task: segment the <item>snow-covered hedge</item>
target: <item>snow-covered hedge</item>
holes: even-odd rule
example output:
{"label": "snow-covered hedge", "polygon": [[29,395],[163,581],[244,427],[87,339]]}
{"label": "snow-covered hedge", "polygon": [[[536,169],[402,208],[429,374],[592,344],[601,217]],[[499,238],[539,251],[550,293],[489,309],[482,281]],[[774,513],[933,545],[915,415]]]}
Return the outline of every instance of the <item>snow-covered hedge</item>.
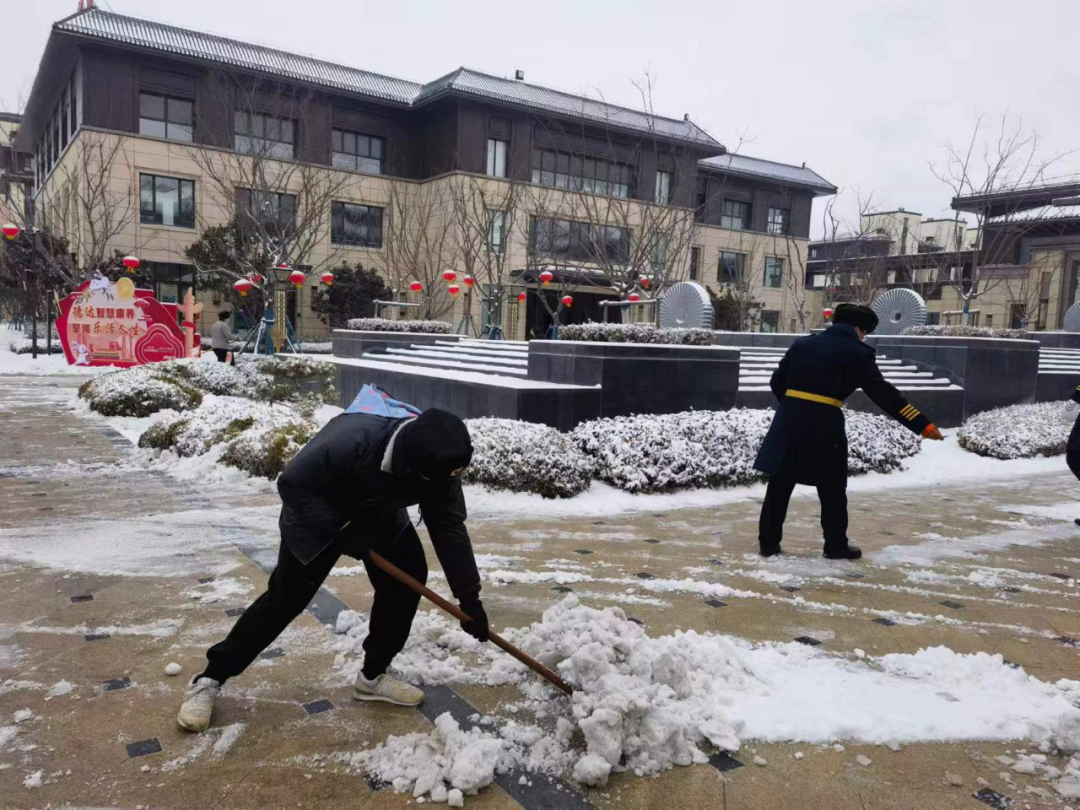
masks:
{"label": "snow-covered hedge", "polygon": [[481,418],[466,421],[474,448],[473,459],[465,474],[463,482],[481,484],[491,488],[535,493],[547,498],[572,497],[587,489],[591,481],[592,462],[569,436],[549,426],[507,419]]}
{"label": "snow-covered hedge", "polygon": [[380,318],[360,318],[347,320],[347,328],[351,330],[366,331],[404,332],[436,334],[450,334],[452,325],[444,321],[428,320],[402,320],[398,321]]}
{"label": "snow-covered hedge", "polygon": [[208,396],[198,408],[161,419],[144,431],[139,440],[139,447],[172,452],[181,457],[201,455],[211,450],[215,445],[225,444],[220,459],[221,463],[242,469],[255,476],[275,479],[295,454],[317,431],[313,419],[290,406],[271,404],[230,396]]}
{"label": "snow-covered hedge", "polygon": [[957,433],[959,446],[976,454],[1006,460],[1063,454],[1075,417],[1075,411],[1068,410],[1064,402],[1045,402],[1010,406],[979,413],[966,421]]}
{"label": "snow-covered hedge", "polygon": [[973,337],[1011,339],[1030,339],[1029,333],[1022,329],[995,328],[958,325],[954,326],[940,325],[927,325],[925,326],[909,327],[903,331],[902,335],[919,336],[960,337]]}
{"label": "snow-covered hedge", "polygon": [[106,416],[145,417],[166,409],[185,411],[198,407],[203,399],[202,392],[188,383],[175,379],[169,380],[163,379],[155,374],[156,366],[148,365],[102,374],[83,384],[79,389],[78,396],[87,401],[91,410]]}
{"label": "snow-covered hedge", "polygon": [[[688,488],[736,486],[760,480],[763,476],[752,467],[774,413],[766,410],[735,409],[730,411],[705,411],[609,418],[583,423],[572,434],[581,449],[595,460],[595,477],[629,492],[652,492]],[[919,452],[921,439],[886,417],[848,411],[846,415],[850,473],[890,472],[901,467],[902,460]]]}
{"label": "snow-covered hedge", "polygon": [[[18,355],[31,354],[33,350],[32,341],[31,337],[14,340],[9,343],[9,348],[11,352]],[[50,352],[46,352],[46,338],[39,334],[38,341],[38,354],[44,354],[48,353],[55,354],[63,354],[63,349],[58,338],[54,338]]]}
{"label": "snow-covered hedge", "polygon": [[278,354],[272,357],[261,357],[254,361],[256,372],[268,381],[268,385],[257,393],[258,398],[270,401],[292,401],[314,394],[320,395],[325,403],[334,405],[337,401],[337,392],[334,384],[337,376],[337,365],[331,362],[300,356]]}
{"label": "snow-covered hedge", "polygon": [[622,324],[586,323],[563,326],[559,330],[559,336],[561,340],[595,342],[666,344],[687,345],[712,345],[714,337],[710,329],[662,329],[649,324]]}

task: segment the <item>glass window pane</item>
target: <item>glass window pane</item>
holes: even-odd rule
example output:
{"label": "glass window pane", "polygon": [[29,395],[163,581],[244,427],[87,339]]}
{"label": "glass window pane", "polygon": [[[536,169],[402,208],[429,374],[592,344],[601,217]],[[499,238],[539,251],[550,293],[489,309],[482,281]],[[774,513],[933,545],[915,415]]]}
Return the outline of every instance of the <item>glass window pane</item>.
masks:
{"label": "glass window pane", "polygon": [[290,119],[278,120],[280,137],[282,141],[291,144],[294,142],[295,130],[295,122]]}
{"label": "glass window pane", "polygon": [[346,132],[343,136],[343,151],[347,153],[356,154],[357,150],[356,137],[355,133]]}
{"label": "glass window pane", "polygon": [[371,157],[381,159],[383,156],[383,150],[384,142],[382,138],[371,137],[370,140]]}
{"label": "glass window pane", "polygon": [[234,132],[238,135],[245,135],[249,134],[249,118],[246,114],[239,111],[234,112]]}
{"label": "glass window pane", "polygon": [[377,159],[368,157],[357,158],[357,168],[364,172],[374,174],[381,174],[382,170],[381,161]]}
{"label": "glass window pane", "polygon": [[179,213],[179,207],[178,180],[169,177],[155,177],[155,205],[160,217],[159,223],[171,226],[176,224],[176,219]]}
{"label": "glass window pane", "polygon": [[140,219],[142,223],[154,223],[153,179],[153,176],[144,174],[140,176]]}
{"label": "glass window pane", "polygon": [[570,168],[570,160],[569,155],[560,154],[557,156],[556,169],[557,172],[565,174],[569,174]]}
{"label": "glass window pane", "polygon": [[181,181],[180,186],[180,218],[178,224],[184,227],[194,227],[195,204],[194,195],[194,181]]}
{"label": "glass window pane", "polygon": [[193,104],[189,101],[171,98],[168,99],[167,112],[169,122],[186,125],[191,125],[193,122]]}
{"label": "glass window pane", "polygon": [[186,142],[191,142],[193,139],[193,127],[189,125],[185,125],[170,123],[167,126],[166,136],[168,139]]}
{"label": "glass window pane", "polygon": [[555,173],[556,157],[556,153],[549,151],[545,151],[543,154],[543,168],[546,172]]}
{"label": "glass window pane", "polygon": [[365,157],[370,156],[370,138],[363,135],[357,135],[356,137],[357,155]]}
{"label": "glass window pane", "polygon": [[151,118],[164,120],[165,116],[165,101],[164,97],[145,93],[140,93],[140,117]]}
{"label": "glass window pane", "polygon": [[349,169],[357,169],[357,161],[355,155],[334,151],[332,159],[334,168]]}
{"label": "glass window pane", "polygon": [[166,127],[165,122],[153,119],[140,118],[139,132],[143,135],[164,138],[166,135]]}
{"label": "glass window pane", "polygon": [[336,129],[332,131],[332,151],[339,152],[343,152],[343,132]]}

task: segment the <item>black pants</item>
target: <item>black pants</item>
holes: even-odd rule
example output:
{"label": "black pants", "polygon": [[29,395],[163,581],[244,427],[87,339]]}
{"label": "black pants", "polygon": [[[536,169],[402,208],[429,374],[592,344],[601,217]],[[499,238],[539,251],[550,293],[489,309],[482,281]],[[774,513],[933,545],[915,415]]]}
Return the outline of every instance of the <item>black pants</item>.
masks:
{"label": "black pants", "polygon": [[[767,489],[759,521],[759,544],[762,551],[778,550],[782,540],[783,528],[791,496],[796,484],[795,477],[782,470],[769,478]],[[821,507],[821,524],[825,540],[825,552],[845,550],[848,545],[847,530],[848,526],[846,478],[836,481],[818,485],[817,489]]]}
{"label": "black pants", "polygon": [[391,536],[375,538],[345,535],[307,565],[302,564],[281,544],[277,566],[270,576],[267,590],[252,603],[239,618],[226,639],[210,648],[207,654],[208,666],[200,677],[209,677],[221,683],[243,672],[309,604],[342,553],[363,561],[375,593],[370,619],[369,633],[363,644],[365,655],[364,674],[369,680],[385,672],[393,659],[405,646],[419,602],[420,596],[372,564],[368,556],[368,549],[375,550],[389,561],[422,583],[426,583],[428,569],[422,545],[414,527],[410,525],[395,539]]}
{"label": "black pants", "polygon": [[212,350],[216,356],[219,362],[227,362],[227,356],[230,350],[226,349],[213,348]]}
{"label": "black pants", "polygon": [[1077,417],[1069,437],[1066,448],[1066,461],[1069,468],[1079,480],[1080,478],[1080,416]]}

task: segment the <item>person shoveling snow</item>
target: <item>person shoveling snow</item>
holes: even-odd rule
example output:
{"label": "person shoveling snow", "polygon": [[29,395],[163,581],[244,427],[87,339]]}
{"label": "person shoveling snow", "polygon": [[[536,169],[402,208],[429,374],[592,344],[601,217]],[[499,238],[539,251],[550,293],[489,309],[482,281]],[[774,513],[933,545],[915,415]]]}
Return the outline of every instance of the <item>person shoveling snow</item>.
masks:
{"label": "person shoveling snow", "polygon": [[371,562],[372,551],[423,584],[428,576],[425,553],[405,507],[418,504],[449,585],[468,621],[461,627],[482,642],[489,638],[488,620],[480,598],[480,579],[465,521],[466,509],[459,473],[470,463],[473,449],[464,421],[438,408],[422,412],[395,400],[372,386],[365,386],[350,407],[331,421],[293,457],[277,482],[283,504],[279,524],[282,538],[277,565],[264,592],[239,618],[225,640],[209,648],[206,669],[192,679],[177,720],[185,730],[204,731],[210,724],[214,701],[225,681],[242,673],[308,605],[342,553],[363,561],[375,592],[369,633],[364,643],[365,663],[355,682],[355,699],[414,706],[423,702],[423,691],[386,674],[390,663],[406,644],[420,598],[417,593]]}

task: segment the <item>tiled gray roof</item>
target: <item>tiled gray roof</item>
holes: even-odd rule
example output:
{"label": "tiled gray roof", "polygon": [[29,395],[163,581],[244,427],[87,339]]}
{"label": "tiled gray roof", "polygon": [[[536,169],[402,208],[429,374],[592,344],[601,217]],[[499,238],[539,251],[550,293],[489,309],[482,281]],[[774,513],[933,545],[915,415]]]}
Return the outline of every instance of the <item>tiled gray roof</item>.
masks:
{"label": "tiled gray roof", "polygon": [[585,119],[618,127],[699,144],[720,150],[724,147],[693,122],[648,114],[563,92],[462,68],[427,85],[423,85],[276,49],[108,12],[95,7],[55,23],[54,29],[70,34],[110,40],[253,70],[263,71],[342,90],[413,106],[449,92],[472,95],[552,113]]}
{"label": "tiled gray roof", "polygon": [[811,188],[823,194],[834,194],[838,189],[811,169],[735,154],[726,154],[704,159],[698,163],[704,168],[756,177],[761,177]]}

